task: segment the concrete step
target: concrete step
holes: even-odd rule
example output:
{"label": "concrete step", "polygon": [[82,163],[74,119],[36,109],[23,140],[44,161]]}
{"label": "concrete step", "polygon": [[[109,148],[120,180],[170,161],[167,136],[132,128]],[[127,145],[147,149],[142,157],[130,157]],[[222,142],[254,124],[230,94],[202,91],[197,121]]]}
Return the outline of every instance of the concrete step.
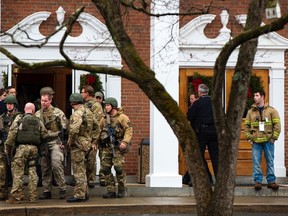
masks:
{"label": "concrete step", "polygon": [[[24,188],[26,199],[20,204],[6,204],[4,201],[0,202],[0,215],[11,216],[20,215],[41,216],[69,216],[76,215],[80,216],[95,215],[127,215],[132,214],[139,215],[160,214],[164,215],[173,214],[190,214],[196,212],[196,206],[193,188],[186,185],[180,188],[174,188],[146,187],[145,184],[140,184],[136,182],[134,177],[127,177],[127,193],[125,198],[119,199],[103,199],[102,195],[106,193],[106,187],[101,187],[97,183],[95,188],[89,189],[89,195],[90,199],[86,202],[76,203],[67,203],[66,200],[60,200],[58,190],[56,186],[53,187],[52,195],[52,199],[48,200],[39,200],[34,204],[29,203],[27,199],[27,195],[28,189],[26,185]],[[278,191],[273,191],[263,186],[262,190],[258,191],[254,190],[253,182],[245,178],[236,180],[237,184],[235,191],[235,195],[233,212],[266,213],[288,213],[288,187],[286,179],[278,179],[282,184]],[[67,184],[67,197],[72,197],[74,188],[73,186]],[[39,196],[42,192],[42,188],[39,186]]]}
{"label": "concrete step", "polygon": [[[127,176],[127,187],[126,196],[131,197],[194,197],[194,192],[193,187],[191,187],[184,185],[180,188],[147,187],[143,184],[137,183],[137,177],[133,176]],[[237,177],[236,182],[235,192],[235,196],[239,197],[243,196],[243,197],[247,196],[256,197],[264,196],[279,197],[288,197],[288,178],[284,177],[277,178],[277,182],[281,187],[276,191],[267,188],[267,184],[263,183],[263,188],[259,191],[254,191],[254,183],[251,177]],[[95,188],[89,189],[90,196],[95,197],[102,197],[106,192],[106,187],[100,187],[97,182]],[[71,175],[70,177],[66,176],[67,190],[67,194],[72,196],[74,188],[71,184],[73,181]],[[52,193],[58,198],[58,192],[57,187],[53,187]],[[42,192],[42,187],[38,187],[40,195]],[[25,181],[27,185],[28,180],[26,176]]]}
{"label": "concrete step", "polygon": [[[0,202],[0,215],[11,216],[28,216],[26,215],[33,216],[72,216],[76,215],[80,216],[97,215],[128,215],[146,216],[152,214],[161,214],[162,216],[172,214],[187,214],[196,213],[196,205],[194,197],[127,197],[120,199],[105,199],[97,197],[91,197],[87,202],[75,203],[67,203],[66,200],[59,200],[57,197],[49,200],[40,200],[36,203],[32,204],[25,200],[19,204],[7,204],[4,202]],[[245,212],[249,215],[248,213],[265,213],[265,215],[269,215],[269,213],[288,213],[288,205],[287,198],[279,197],[235,197],[233,207],[233,212]]]}

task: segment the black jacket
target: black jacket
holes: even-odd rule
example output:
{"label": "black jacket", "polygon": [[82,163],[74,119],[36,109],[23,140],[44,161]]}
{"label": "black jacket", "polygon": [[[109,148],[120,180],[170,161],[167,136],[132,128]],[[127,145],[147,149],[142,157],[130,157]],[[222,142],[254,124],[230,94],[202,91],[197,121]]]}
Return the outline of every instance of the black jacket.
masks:
{"label": "black jacket", "polygon": [[189,120],[192,127],[196,132],[199,131],[200,128],[211,128],[209,127],[215,128],[214,121],[212,106],[211,100],[210,96],[206,95],[204,95],[194,102],[192,106],[188,109],[187,116],[188,120]]}

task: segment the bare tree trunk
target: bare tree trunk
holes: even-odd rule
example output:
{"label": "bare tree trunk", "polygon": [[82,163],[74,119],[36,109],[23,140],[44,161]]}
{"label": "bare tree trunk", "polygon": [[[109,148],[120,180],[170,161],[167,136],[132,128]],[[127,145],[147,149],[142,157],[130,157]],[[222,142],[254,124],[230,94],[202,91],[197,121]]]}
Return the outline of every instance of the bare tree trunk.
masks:
{"label": "bare tree trunk", "polygon": [[206,210],[212,194],[212,190],[204,165],[200,152],[200,148],[195,135],[189,123],[183,113],[178,111],[179,109],[178,105],[175,100],[171,97],[160,82],[156,79],[153,71],[148,67],[144,63],[136,51],[134,46],[123,25],[122,16],[120,10],[120,5],[119,1],[111,0],[94,0],[93,2],[100,12],[103,17],[115,43],[123,59],[126,63],[130,70],[134,80],[154,104],[161,112],[166,119],[176,135],[183,150],[188,166],[190,173],[192,173],[194,185],[197,185],[194,190],[197,201],[197,206],[199,215],[202,215]]}
{"label": "bare tree trunk", "polygon": [[[214,106],[214,114],[216,119],[219,144],[219,164],[217,180],[215,190],[213,196],[213,201],[210,206],[209,215],[220,216],[232,215],[233,211],[234,192],[235,188],[236,167],[237,163],[238,149],[242,120],[246,101],[248,85],[250,81],[252,67],[258,44],[258,39],[253,39],[241,45],[237,63],[234,73],[230,98],[226,115],[221,107],[222,99],[222,89],[217,88],[212,98],[213,104],[218,104],[218,106]],[[265,1],[253,0],[250,3],[245,30],[247,31],[260,26],[265,7]],[[215,86],[221,86],[221,82],[225,72],[226,62],[230,55],[224,48],[216,62],[215,69],[215,75],[214,80]]]}

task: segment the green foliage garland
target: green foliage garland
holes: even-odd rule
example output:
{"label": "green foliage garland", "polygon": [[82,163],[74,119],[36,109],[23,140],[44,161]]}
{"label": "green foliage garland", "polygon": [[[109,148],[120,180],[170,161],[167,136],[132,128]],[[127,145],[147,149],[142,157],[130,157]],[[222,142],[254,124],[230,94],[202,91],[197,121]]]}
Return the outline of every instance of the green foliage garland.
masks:
{"label": "green foliage garland", "polygon": [[2,79],[3,87],[6,89],[8,86],[8,76],[6,72],[4,71],[2,71]]}

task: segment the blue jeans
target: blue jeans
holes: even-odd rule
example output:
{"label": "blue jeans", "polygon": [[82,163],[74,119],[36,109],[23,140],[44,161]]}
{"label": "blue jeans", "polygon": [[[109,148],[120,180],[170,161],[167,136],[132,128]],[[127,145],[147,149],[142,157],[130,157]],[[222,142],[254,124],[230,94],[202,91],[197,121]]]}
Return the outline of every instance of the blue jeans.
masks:
{"label": "blue jeans", "polygon": [[262,183],[263,177],[261,167],[262,154],[262,150],[264,150],[264,154],[266,161],[267,168],[266,175],[267,182],[270,183],[275,182],[276,178],[274,172],[274,144],[269,142],[264,142],[266,143],[253,143],[252,150],[253,170],[253,177],[255,182],[257,182]]}

